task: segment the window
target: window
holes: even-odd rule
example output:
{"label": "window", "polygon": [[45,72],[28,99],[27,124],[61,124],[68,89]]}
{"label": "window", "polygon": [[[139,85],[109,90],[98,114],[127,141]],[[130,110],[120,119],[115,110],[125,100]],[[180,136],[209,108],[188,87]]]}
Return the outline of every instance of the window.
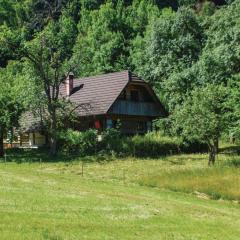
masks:
{"label": "window", "polygon": [[137,90],[133,90],[130,92],[131,96],[131,101],[137,101],[135,102],[139,101],[139,92]]}
{"label": "window", "polygon": [[112,119],[107,119],[106,123],[107,127],[107,129],[114,127],[113,126],[113,124]]}

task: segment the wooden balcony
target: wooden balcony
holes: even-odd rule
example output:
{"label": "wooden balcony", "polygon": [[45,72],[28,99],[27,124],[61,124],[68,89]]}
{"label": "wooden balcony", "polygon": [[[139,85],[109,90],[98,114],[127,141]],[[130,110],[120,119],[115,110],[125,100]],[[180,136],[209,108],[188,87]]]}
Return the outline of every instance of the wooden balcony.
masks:
{"label": "wooden balcony", "polygon": [[136,102],[124,100],[117,100],[113,105],[110,110],[109,113],[119,114],[124,115],[145,116],[157,117],[162,115],[158,105],[156,103],[148,102]]}

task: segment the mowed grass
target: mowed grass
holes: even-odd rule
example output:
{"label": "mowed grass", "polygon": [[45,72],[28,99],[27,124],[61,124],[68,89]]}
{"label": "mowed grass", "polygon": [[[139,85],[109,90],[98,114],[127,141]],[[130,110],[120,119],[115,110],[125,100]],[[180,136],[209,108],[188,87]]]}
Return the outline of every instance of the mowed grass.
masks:
{"label": "mowed grass", "polygon": [[[131,158],[116,161],[84,164],[82,177],[82,167],[81,162],[77,161],[66,163],[0,163],[0,239],[110,239],[195,239],[239,239],[240,233],[240,205],[231,201],[219,201],[199,198],[199,196],[185,193],[170,191],[171,187],[156,185],[155,189],[146,182],[142,187],[139,183],[153,176],[159,177],[163,175],[169,180],[168,172],[195,171],[200,170],[201,174],[206,170],[211,171],[207,169],[206,155],[181,155],[157,159],[135,159]],[[225,172],[223,178],[230,174],[229,172]]]}

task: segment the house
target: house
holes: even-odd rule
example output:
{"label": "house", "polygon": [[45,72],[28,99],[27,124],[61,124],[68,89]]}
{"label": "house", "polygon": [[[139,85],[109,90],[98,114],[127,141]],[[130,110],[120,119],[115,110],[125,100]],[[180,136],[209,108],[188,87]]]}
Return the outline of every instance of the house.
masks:
{"label": "house", "polygon": [[[143,134],[152,130],[152,124],[153,120],[165,116],[166,114],[163,106],[149,84],[138,77],[129,71],[121,71],[97,76],[75,79],[72,73],[60,87],[61,97],[66,98],[72,103],[77,106],[75,110],[79,120],[73,127],[74,129],[82,131],[92,128],[98,129],[100,131],[109,128],[115,127],[118,122],[120,123],[120,129],[123,134]],[[45,137],[39,133],[38,128],[30,127],[27,132],[29,136],[30,145],[41,145],[45,143]]]}

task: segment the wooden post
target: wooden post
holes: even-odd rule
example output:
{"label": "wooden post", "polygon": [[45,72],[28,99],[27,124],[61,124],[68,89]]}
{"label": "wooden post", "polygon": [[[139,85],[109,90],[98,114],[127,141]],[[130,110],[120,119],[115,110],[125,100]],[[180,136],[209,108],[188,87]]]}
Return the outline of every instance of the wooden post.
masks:
{"label": "wooden post", "polygon": [[125,172],[123,168],[123,182],[125,185]]}
{"label": "wooden post", "polygon": [[82,160],[82,170],[81,174],[82,172],[82,178],[83,176],[83,165],[84,165]]}
{"label": "wooden post", "polygon": [[136,156],[136,150],[135,143],[133,144],[134,150],[134,159]]}
{"label": "wooden post", "polygon": [[7,160],[7,155],[5,151],[4,157],[5,165]]}

